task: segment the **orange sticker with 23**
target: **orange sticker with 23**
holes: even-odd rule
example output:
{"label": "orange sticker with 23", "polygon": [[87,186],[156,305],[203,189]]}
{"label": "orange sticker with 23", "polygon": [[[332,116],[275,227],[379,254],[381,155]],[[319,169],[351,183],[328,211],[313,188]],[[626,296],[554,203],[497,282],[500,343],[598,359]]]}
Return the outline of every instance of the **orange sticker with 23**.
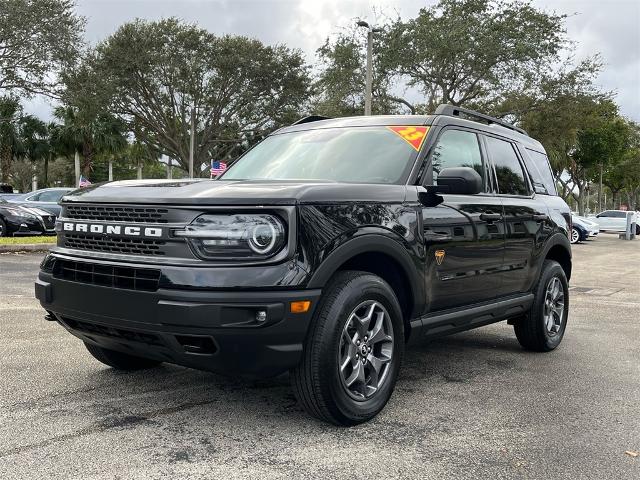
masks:
{"label": "orange sticker with 23", "polygon": [[418,152],[423,143],[429,129],[429,127],[423,126],[389,126],[388,128],[402,138],[408,143]]}

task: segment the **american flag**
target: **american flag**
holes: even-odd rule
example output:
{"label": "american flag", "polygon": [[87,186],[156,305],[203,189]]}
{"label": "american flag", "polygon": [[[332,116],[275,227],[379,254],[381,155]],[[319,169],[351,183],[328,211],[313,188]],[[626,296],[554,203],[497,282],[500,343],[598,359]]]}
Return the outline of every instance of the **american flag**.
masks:
{"label": "american flag", "polygon": [[79,181],[79,187],[85,187],[91,185],[91,182],[86,178],[82,175],[81,174]]}
{"label": "american flag", "polygon": [[217,161],[213,161],[212,159],[211,164],[211,178],[212,178],[221,174],[225,172],[227,168],[227,164],[223,162]]}

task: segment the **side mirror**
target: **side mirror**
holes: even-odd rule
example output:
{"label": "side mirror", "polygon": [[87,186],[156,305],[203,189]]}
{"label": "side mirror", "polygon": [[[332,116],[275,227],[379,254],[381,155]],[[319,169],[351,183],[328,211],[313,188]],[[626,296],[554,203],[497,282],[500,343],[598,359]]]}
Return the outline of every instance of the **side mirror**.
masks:
{"label": "side mirror", "polygon": [[453,167],[443,169],[438,175],[437,180],[438,190],[444,193],[472,195],[482,192],[482,178],[477,171],[470,167]]}

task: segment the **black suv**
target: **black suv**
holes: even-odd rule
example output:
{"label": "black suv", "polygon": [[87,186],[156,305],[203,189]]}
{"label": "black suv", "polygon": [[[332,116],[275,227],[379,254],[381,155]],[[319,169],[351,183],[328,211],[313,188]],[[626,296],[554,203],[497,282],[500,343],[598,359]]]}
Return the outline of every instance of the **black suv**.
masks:
{"label": "black suv", "polygon": [[568,280],[571,273],[570,210],[557,193],[543,146],[516,127],[475,112],[445,105],[429,116],[381,116],[332,119],[309,117],[274,133],[245,154],[216,181],[125,181],[88,187],[65,196],[57,225],[58,245],[42,262],[35,294],[52,319],[82,340],[93,357],[112,367],[127,370],[151,367],[163,361],[228,374],[267,376],[290,371],[293,388],[302,406],[312,415],[336,424],[351,425],[373,418],[392,396],[406,344],[505,320],[513,324],[518,341],[528,350],[549,351],[558,346],[565,332],[568,310]]}

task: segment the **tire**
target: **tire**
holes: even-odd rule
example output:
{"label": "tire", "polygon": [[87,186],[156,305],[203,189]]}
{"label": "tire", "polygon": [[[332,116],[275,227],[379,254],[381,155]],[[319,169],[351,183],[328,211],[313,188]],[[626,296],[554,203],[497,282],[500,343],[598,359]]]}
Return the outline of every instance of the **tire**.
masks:
{"label": "tire", "polygon": [[0,237],[4,237],[9,236],[9,235],[6,224],[2,218],[0,218]]}
{"label": "tire", "polygon": [[636,224],[635,231],[636,236],[640,236],[640,225]]}
{"label": "tire", "polygon": [[151,368],[157,366],[163,362],[130,355],[101,347],[90,343],[84,342],[85,346],[89,352],[94,358],[102,363],[118,370],[128,371],[132,371]]}
{"label": "tire", "polygon": [[[552,260],[544,260],[539,280],[534,290],[534,300],[530,311],[520,320],[514,324],[515,334],[521,346],[527,350],[543,352],[550,351],[556,348],[561,342],[566,329],[569,305],[569,295],[568,284],[565,273],[560,264]],[[555,297],[548,290],[554,288],[552,284],[558,288],[559,295],[552,303],[556,310],[550,311],[546,305],[548,294],[550,299]],[[545,313],[552,315],[550,319],[545,317]],[[562,305],[561,312],[558,312],[560,301]]]}
{"label": "tire", "polygon": [[571,244],[575,244],[579,242],[580,240],[580,233],[574,226],[571,231],[570,242]]}
{"label": "tire", "polygon": [[[404,327],[402,313],[397,299],[391,287],[380,277],[364,272],[346,271],[339,273],[331,280],[313,317],[305,343],[301,363],[291,371],[291,380],[294,393],[304,410],[314,417],[336,425],[349,426],[365,422],[373,418],[384,408],[393,391],[404,352]],[[379,381],[374,392],[374,374]],[[365,342],[366,332],[374,335]],[[367,317],[375,319],[370,323],[366,321]],[[379,342],[368,343],[375,337]],[[381,326],[382,333],[374,333]],[[362,361],[362,356],[366,351],[366,360]],[[377,376],[374,364],[378,365]],[[354,315],[364,319],[359,321]]]}

